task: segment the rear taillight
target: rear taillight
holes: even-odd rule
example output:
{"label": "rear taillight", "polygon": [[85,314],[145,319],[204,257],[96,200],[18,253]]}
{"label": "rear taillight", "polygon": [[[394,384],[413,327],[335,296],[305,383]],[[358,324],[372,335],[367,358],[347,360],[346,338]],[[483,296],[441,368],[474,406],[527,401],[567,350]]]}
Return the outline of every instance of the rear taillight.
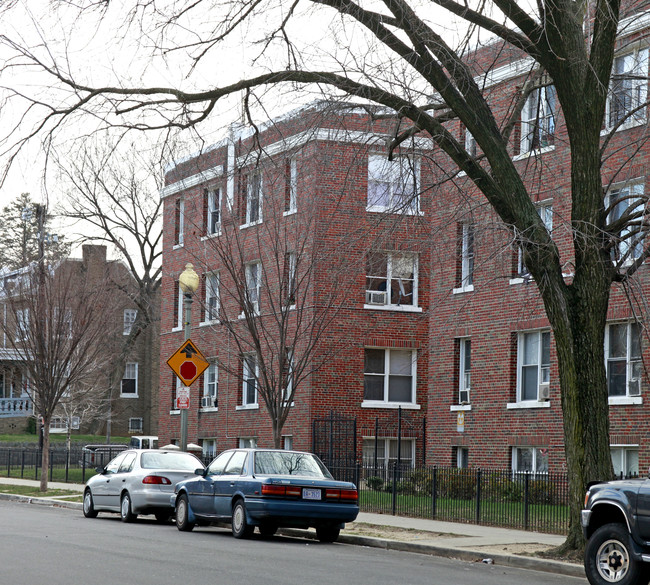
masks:
{"label": "rear taillight", "polygon": [[286,493],[286,487],[281,485],[277,485],[263,484],[261,490],[262,495],[269,496],[284,496]]}
{"label": "rear taillight", "polygon": [[357,490],[340,489],[326,489],[326,499],[331,500],[358,501],[358,494]]}
{"label": "rear taillight", "polygon": [[170,485],[173,483],[169,479],[163,476],[150,475],[143,478],[142,483],[152,485]]}

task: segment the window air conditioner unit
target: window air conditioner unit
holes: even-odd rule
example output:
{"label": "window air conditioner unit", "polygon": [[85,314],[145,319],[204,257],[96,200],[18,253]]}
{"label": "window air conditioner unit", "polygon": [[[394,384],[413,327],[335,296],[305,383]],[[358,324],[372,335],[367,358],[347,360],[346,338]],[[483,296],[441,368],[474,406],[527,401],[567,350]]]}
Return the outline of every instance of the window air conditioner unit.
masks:
{"label": "window air conditioner unit", "polygon": [[628,384],[628,390],[629,396],[640,396],[641,392],[640,378],[632,378]]}
{"label": "window air conditioner unit", "polygon": [[366,290],[366,304],[379,305],[385,305],[387,297],[387,291],[378,291]]}
{"label": "window air conditioner unit", "polygon": [[470,402],[470,393],[469,389],[465,389],[467,390],[460,390],[459,393],[459,403],[462,405],[471,403]]}
{"label": "window air conditioner unit", "polygon": [[541,385],[539,388],[538,401],[542,402],[551,400],[550,399],[550,389],[549,385]]}
{"label": "window air conditioner unit", "polygon": [[201,407],[203,408],[214,407],[216,402],[214,398],[212,396],[208,395],[209,396],[203,396],[201,399]]}

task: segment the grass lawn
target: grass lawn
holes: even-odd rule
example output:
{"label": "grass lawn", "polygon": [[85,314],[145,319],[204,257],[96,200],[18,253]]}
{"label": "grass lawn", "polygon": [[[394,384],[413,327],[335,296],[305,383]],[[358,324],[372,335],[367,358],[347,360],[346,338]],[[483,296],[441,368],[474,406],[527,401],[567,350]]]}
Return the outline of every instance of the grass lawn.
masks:
{"label": "grass lawn", "polygon": [[[57,489],[49,489],[45,492],[41,492],[38,487],[25,486],[19,485],[6,485],[2,484],[0,487],[0,493],[6,493],[34,497],[45,497],[68,496],[79,497],[79,501],[81,501],[81,494],[77,491]],[[70,501],[67,497],[65,501]]]}

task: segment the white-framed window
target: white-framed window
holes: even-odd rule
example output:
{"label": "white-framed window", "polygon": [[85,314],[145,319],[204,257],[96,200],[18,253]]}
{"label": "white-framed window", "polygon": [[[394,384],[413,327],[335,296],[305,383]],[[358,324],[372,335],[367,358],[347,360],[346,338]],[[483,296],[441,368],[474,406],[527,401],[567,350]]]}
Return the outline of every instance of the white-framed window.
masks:
{"label": "white-framed window", "polygon": [[143,417],[130,417],[129,420],[129,433],[139,433],[143,432]]}
{"label": "white-framed window", "polygon": [[293,348],[288,348],[285,349],[286,355],[286,359],[284,367],[282,384],[284,388],[284,396],[283,396],[285,403],[289,403],[292,398],[292,394],[294,386],[294,355]]}
{"label": "white-framed window", "polygon": [[459,386],[458,403],[461,404],[470,404],[471,376],[471,339],[467,338],[459,339]]}
{"label": "white-framed window", "polygon": [[137,309],[124,309],[123,316],[123,335],[129,335],[131,332],[137,318]]}
{"label": "white-framed window", "polygon": [[469,130],[465,129],[464,138],[464,144],[466,152],[472,157],[476,157],[478,148],[477,147],[477,143],[475,139]]}
{"label": "white-framed window", "polygon": [[182,329],[184,325],[184,293],[181,288],[179,283],[177,280],[176,284],[177,290],[177,294],[176,313],[177,319],[176,328]]}
{"label": "white-framed window", "polygon": [[121,382],[121,397],[129,397],[133,398],[138,396],[138,362],[126,362],[124,373]]}
{"label": "white-framed window", "polygon": [[473,224],[469,223],[458,223],[459,247],[459,257],[457,267],[457,286],[453,292],[461,292],[473,290],[474,263],[475,255],[474,247],[475,231]]}
{"label": "white-framed window", "polygon": [[548,448],[544,447],[530,447],[513,447],[512,452],[512,466],[513,472],[518,473],[542,474],[544,475],[548,474]]}
{"label": "white-framed window", "polygon": [[293,450],[293,436],[291,435],[283,435],[282,439],[283,441],[283,449],[286,450]]}
{"label": "white-framed window", "polygon": [[183,246],[184,242],[185,214],[185,202],[183,198],[178,198],[175,203],[175,208],[174,241],[174,246]]}
{"label": "white-framed window", "polygon": [[287,214],[295,213],[297,210],[297,199],[298,177],[297,158],[293,157],[287,160],[286,176],[285,203],[284,213]]}
{"label": "white-framed window", "polygon": [[218,320],[220,307],[220,276],[218,272],[214,272],[206,275],[205,290],[206,297],[205,302],[205,321],[210,322]]}
{"label": "white-framed window", "polygon": [[64,338],[71,338],[72,334],[72,310],[68,308],[61,309],[60,307],[54,307],[54,326]]}
{"label": "white-framed window", "polygon": [[220,233],[221,225],[221,218],[220,214],[221,202],[221,190],[217,188],[207,191],[206,212],[206,236],[215,235]]}
{"label": "white-framed window", "polygon": [[415,385],[417,352],[413,350],[393,349],[365,348],[364,385],[364,403],[387,404],[391,403],[400,404],[415,404]]}
{"label": "white-framed window", "polygon": [[245,224],[255,224],[262,221],[262,203],[263,193],[262,178],[260,173],[254,173],[250,175],[249,174],[246,197],[246,209]]}
{"label": "white-framed window", "polygon": [[534,89],[529,95],[521,113],[521,134],[520,153],[525,153],[550,147],[554,145],[556,103],[557,103],[555,87],[550,85]]}
{"label": "white-framed window", "polygon": [[639,477],[639,445],[613,445],[609,447],[614,470],[615,476],[622,478]]}
{"label": "white-framed window", "polygon": [[240,449],[251,448],[256,448],[257,446],[257,438],[255,437],[240,437],[239,440],[239,447]]}
{"label": "white-framed window", "polygon": [[212,458],[216,456],[217,452],[217,438],[204,438],[201,442],[202,450],[202,454],[204,458]]}
{"label": "white-framed window", "polygon": [[402,437],[401,442],[396,438],[374,437],[368,437],[363,439],[363,463],[365,467],[374,467],[375,465],[379,468],[391,468],[398,462],[398,449],[400,463],[402,467],[414,467],[415,463],[415,440]]}
{"label": "white-framed window", "polygon": [[259,364],[256,355],[252,353],[243,355],[243,373],[242,377],[243,381],[242,390],[242,397],[241,406],[257,406],[258,402],[258,390]]}
{"label": "white-framed window", "polygon": [[550,331],[531,331],[519,333],[518,346],[518,379],[517,398],[518,402],[547,400],[550,380]]}
{"label": "white-framed window", "polygon": [[367,211],[392,212],[414,214],[419,213],[419,186],[420,166],[419,161],[412,157],[403,155],[395,156],[392,161],[388,160],[387,155],[369,155],[368,166],[368,196]]}
{"label": "white-framed window", "polygon": [[606,118],[608,129],[620,125],[624,127],[634,125],[645,122],[646,118],[645,107],[641,108],[647,98],[648,76],[648,49],[637,46],[635,50],[615,57],[613,65],[610,87],[610,93],[607,104]]}
{"label": "white-framed window", "polygon": [[218,364],[212,362],[205,371],[203,379],[204,382],[203,387],[203,392],[201,400],[201,408],[218,408]]}
{"label": "white-framed window", "polygon": [[645,229],[644,224],[647,199],[644,194],[644,182],[634,182],[609,190],[606,197],[606,207],[608,211],[608,222],[611,224],[620,220],[625,216],[629,217],[624,226],[617,230],[617,242],[612,251],[613,261],[618,265],[625,265],[630,264],[641,256],[644,246],[644,237]]}
{"label": "white-framed window", "polygon": [[30,311],[28,307],[23,309],[16,309],[16,341],[19,341],[27,339],[29,333],[30,327]]}
{"label": "white-framed window", "polygon": [[416,254],[374,252],[367,255],[365,304],[376,306],[417,306],[418,299],[417,294],[418,259]]}
{"label": "white-framed window", "polygon": [[632,397],[641,395],[642,361],[641,338],[641,326],[636,322],[625,322],[608,324],[606,331],[606,347],[608,395],[612,397]]}
{"label": "white-framed window", "polygon": [[254,313],[259,313],[260,309],[261,276],[261,262],[257,261],[245,265],[246,292],[246,301],[250,309]]}
{"label": "white-framed window", "polygon": [[[553,229],[553,210],[551,201],[545,201],[535,205],[539,216],[550,235]],[[522,249],[518,248],[517,276],[521,278],[528,277],[530,274],[524,262]]]}
{"label": "white-framed window", "polygon": [[465,469],[469,467],[469,449],[466,447],[455,447],[455,463],[457,468],[461,469]]}
{"label": "white-framed window", "polygon": [[297,257],[295,252],[286,252],[285,255],[284,269],[285,275],[284,277],[286,294],[286,306],[293,307],[296,303],[296,287],[297,281],[296,277]]}

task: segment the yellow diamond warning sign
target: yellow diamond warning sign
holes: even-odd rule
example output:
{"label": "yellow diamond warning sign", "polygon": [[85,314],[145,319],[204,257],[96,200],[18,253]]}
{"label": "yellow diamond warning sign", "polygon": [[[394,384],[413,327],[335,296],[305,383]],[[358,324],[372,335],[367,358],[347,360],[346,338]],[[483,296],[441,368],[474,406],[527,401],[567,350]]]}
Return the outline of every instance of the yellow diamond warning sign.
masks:
{"label": "yellow diamond warning sign", "polygon": [[208,367],[209,363],[191,340],[186,340],[180,347],[166,362],[174,372],[186,386],[190,386]]}

